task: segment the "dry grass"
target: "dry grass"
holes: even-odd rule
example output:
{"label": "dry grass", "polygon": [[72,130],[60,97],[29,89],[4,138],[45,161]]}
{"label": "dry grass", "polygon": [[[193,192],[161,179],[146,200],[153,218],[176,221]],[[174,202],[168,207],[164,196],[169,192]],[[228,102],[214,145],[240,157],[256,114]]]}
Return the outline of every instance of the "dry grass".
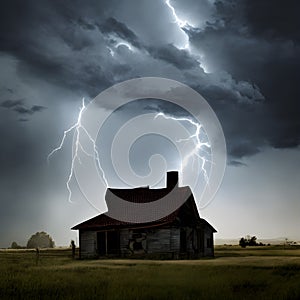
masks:
{"label": "dry grass", "polygon": [[208,259],[181,261],[135,260],[124,259],[94,260],[72,260],[70,249],[43,250],[37,263],[35,251],[0,251],[0,299],[255,299],[300,299],[300,249],[275,249],[271,247],[262,249],[243,249],[235,247],[216,247],[216,259]]}

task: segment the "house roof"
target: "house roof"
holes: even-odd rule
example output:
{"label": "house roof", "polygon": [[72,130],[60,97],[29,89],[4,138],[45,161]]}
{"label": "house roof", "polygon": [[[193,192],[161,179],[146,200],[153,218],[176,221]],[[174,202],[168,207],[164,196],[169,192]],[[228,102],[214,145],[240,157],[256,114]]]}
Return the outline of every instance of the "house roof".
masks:
{"label": "house roof", "polygon": [[[167,225],[179,225],[183,222],[187,223],[192,222],[197,225],[210,226],[215,233],[216,231],[205,219],[200,218],[193,195],[189,187],[176,187],[175,198],[182,199],[189,197],[180,207],[170,214],[156,221],[145,223],[132,223],[120,221],[110,217],[104,213],[96,216],[73,227],[73,230],[81,229],[88,230],[99,230],[121,228],[148,228]],[[107,189],[106,198],[107,205],[109,208],[110,192],[121,198],[129,202],[138,203],[149,203],[161,199],[170,192],[170,188],[154,189],[150,189],[146,187],[130,189]]]}

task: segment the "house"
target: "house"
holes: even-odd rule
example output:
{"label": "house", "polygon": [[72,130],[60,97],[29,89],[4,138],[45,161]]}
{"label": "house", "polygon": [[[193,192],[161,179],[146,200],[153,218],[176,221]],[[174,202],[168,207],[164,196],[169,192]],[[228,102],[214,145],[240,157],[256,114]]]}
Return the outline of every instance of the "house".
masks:
{"label": "house", "polygon": [[140,203],[151,202],[161,198],[173,189],[176,189],[175,197],[187,197],[187,200],[176,210],[170,214],[156,221],[145,223],[132,223],[120,221],[112,218],[105,214],[101,214],[95,217],[77,225],[71,229],[79,231],[80,258],[115,257],[134,257],[157,258],[195,258],[207,256],[214,257],[214,243],[213,234],[217,231],[205,220],[200,218],[193,195],[189,187],[178,187],[178,172],[167,172],[167,187],[159,189],[152,189],[145,187],[130,189],[107,189],[105,197],[107,203],[109,203],[111,193],[131,202]]}

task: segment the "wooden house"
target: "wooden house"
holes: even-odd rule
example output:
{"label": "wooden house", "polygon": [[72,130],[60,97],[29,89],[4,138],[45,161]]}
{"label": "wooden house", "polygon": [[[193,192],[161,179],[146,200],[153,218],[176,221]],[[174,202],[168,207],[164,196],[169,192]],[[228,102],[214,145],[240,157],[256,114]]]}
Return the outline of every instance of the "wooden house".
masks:
{"label": "wooden house", "polygon": [[200,218],[193,195],[189,187],[178,187],[178,172],[167,172],[167,184],[166,188],[158,189],[150,189],[146,187],[130,189],[108,189],[105,196],[106,202],[110,201],[109,195],[113,193],[119,197],[131,202],[142,203],[153,201],[160,199],[174,187],[176,190],[176,197],[185,197],[189,196],[182,206],[175,211],[161,219],[156,221],[145,223],[130,223],[117,220],[110,217],[105,214],[101,214],[95,217],[73,227],[74,230],[79,230],[79,234],[80,258],[115,257],[175,258],[173,259],[186,258],[195,258],[207,256],[214,256],[214,243],[213,234],[217,231],[205,220]]}

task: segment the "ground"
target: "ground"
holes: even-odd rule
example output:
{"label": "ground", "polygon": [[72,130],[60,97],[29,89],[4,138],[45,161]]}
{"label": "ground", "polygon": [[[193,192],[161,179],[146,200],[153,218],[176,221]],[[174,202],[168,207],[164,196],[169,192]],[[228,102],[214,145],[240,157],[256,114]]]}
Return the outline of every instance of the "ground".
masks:
{"label": "ground", "polygon": [[296,247],[273,246],[241,248],[237,246],[216,246],[215,252],[216,258],[208,259],[179,261],[114,259],[100,260],[72,260],[70,249],[41,250],[39,258],[33,250],[0,250],[0,299],[255,299],[300,299],[300,249]]}

